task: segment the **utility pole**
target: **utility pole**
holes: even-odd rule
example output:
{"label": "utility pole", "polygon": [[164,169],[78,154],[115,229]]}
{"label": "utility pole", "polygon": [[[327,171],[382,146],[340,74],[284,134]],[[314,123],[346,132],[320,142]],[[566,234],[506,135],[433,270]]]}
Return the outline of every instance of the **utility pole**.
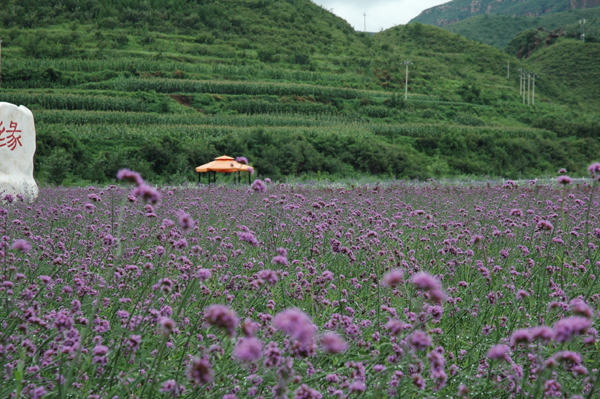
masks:
{"label": "utility pole", "polygon": [[507,79],[510,79],[510,60],[508,60],[507,63]]}
{"label": "utility pole", "polygon": [[582,30],[581,39],[585,44],[585,25],[586,19],[581,19],[583,20],[579,20],[579,23]]}
{"label": "utility pole", "polygon": [[364,30],[365,34],[367,32],[366,27],[366,13],[362,14],[364,15]]}
{"label": "utility pole", "polygon": [[407,100],[408,82],[408,75],[409,65],[410,65],[414,64],[407,59],[404,63],[406,66],[406,71],[405,88],[405,100]]}
{"label": "utility pole", "polygon": [[520,77],[520,95],[522,95],[523,83],[523,69],[519,68],[518,70]]}
{"label": "utility pole", "polygon": [[527,105],[530,105],[531,103],[531,71],[527,71]]}
{"label": "utility pole", "polygon": [[535,79],[537,76],[534,71],[533,76],[532,93],[532,104],[534,107],[535,103]]}
{"label": "utility pole", "polygon": [[523,69],[522,74],[523,87],[522,90],[522,96],[523,104],[525,104],[525,96],[526,92],[525,88],[526,82],[526,71],[524,70]]}

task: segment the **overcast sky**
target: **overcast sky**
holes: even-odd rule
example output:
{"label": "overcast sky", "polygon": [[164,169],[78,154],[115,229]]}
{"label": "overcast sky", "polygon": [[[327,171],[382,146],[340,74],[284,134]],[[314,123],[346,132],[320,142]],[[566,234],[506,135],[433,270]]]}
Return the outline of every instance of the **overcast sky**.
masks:
{"label": "overcast sky", "polygon": [[368,32],[376,32],[401,24],[405,24],[424,10],[434,6],[448,2],[449,0],[312,0],[316,3],[331,11],[338,16],[344,19],[354,27],[357,31],[363,31],[364,27],[364,18],[363,14],[367,13],[366,22]]}

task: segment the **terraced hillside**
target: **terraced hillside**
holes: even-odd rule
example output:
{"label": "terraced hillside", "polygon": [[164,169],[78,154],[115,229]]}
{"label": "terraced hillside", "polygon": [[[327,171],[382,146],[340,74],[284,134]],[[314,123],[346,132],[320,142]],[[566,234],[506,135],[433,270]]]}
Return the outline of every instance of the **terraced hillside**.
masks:
{"label": "terraced hillside", "polygon": [[[60,12],[60,17],[23,22],[47,5],[33,2],[25,9],[5,0],[3,5],[21,19],[4,19],[0,32],[3,43],[1,100],[25,105],[33,109],[38,129],[37,178],[54,183],[108,182],[122,166],[136,169],[155,182],[179,183],[198,179],[192,168],[224,153],[247,156],[260,173],[277,179],[286,176],[354,176],[359,173],[424,178],[457,175],[535,176],[565,167],[575,174],[584,172],[586,165],[597,156],[598,104],[581,102],[573,95],[558,101],[553,97],[557,87],[539,81],[535,107],[523,105],[516,76],[506,77],[506,63],[509,59],[513,69],[526,65],[492,47],[468,40],[435,27],[416,24],[398,27],[371,37],[356,33],[342,20],[307,1],[229,1],[226,14],[218,2],[180,3],[180,12],[201,18],[194,26],[177,23],[176,7],[165,13],[158,2],[147,2],[150,8],[133,21],[129,14],[144,7],[132,1],[114,11],[82,7]],[[405,58],[411,58],[408,100],[404,101]]]}

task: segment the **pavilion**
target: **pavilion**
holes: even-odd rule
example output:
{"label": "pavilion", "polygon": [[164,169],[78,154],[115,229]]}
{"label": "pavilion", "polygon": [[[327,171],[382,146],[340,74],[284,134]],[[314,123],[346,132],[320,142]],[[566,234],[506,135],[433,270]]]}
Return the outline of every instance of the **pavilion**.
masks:
{"label": "pavilion", "polygon": [[[211,172],[213,172],[213,183],[216,182],[216,173],[233,173],[238,172],[238,178],[240,177],[239,172],[248,172],[248,181],[250,184],[250,175],[253,174],[254,170],[251,166],[237,162],[231,157],[223,155],[208,163],[200,166],[196,168],[196,172],[201,173],[208,173],[209,185],[211,182]],[[199,181],[201,181],[201,175],[199,175]]]}

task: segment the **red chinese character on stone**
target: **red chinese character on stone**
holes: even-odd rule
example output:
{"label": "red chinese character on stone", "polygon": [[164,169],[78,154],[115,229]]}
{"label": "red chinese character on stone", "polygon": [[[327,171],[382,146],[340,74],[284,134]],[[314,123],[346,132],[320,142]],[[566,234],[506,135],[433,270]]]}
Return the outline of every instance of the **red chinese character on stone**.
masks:
{"label": "red chinese character on stone", "polygon": [[[7,130],[2,127],[2,123],[0,120],[0,148],[6,146],[13,152],[16,148],[17,144],[22,147],[21,138],[23,136],[15,136],[15,133],[21,133],[21,130],[17,130],[18,124],[15,122],[10,121],[10,128]],[[3,139],[2,134],[6,132],[9,135]]]}

